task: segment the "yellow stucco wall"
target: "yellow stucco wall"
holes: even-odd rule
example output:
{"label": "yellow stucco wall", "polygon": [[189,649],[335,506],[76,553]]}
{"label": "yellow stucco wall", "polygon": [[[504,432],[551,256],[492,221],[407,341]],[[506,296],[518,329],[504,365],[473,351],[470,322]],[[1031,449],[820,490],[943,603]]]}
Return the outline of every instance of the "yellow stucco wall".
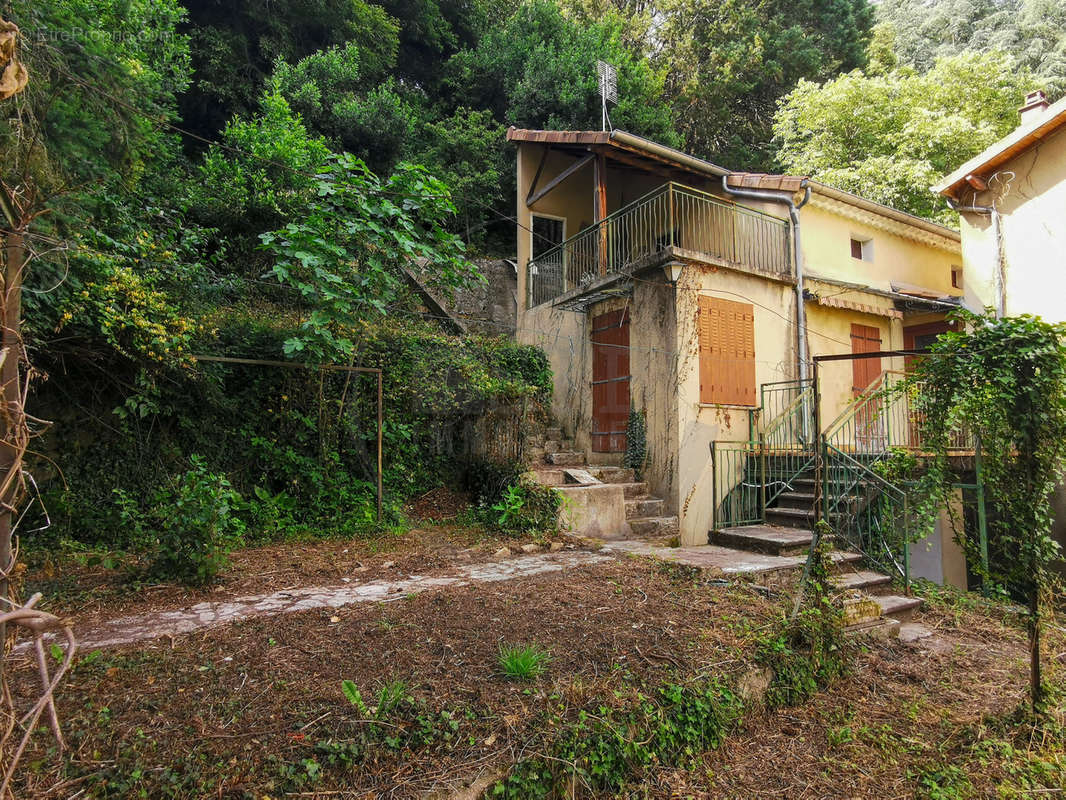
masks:
{"label": "yellow stucco wall", "polygon": [[[1061,130],[1000,168],[999,178],[990,182],[990,190],[964,199],[967,205],[989,206],[994,202],[1000,211],[1006,294],[1007,315],[1034,314],[1055,322],[1066,321],[1066,214],[1066,130]],[[987,215],[965,213],[960,216],[967,294],[973,296],[977,307],[995,305],[993,286],[995,252],[991,221]]]}
{"label": "yellow stucco wall", "polygon": [[[682,544],[705,544],[712,519],[712,496],[713,480],[710,457],[710,444],[714,441],[746,441],[749,435],[748,408],[735,406],[707,405],[699,403],[698,297],[704,295],[753,304],[755,337],[756,381],[762,383],[795,379],[795,319],[792,286],[741,273],[704,267],[687,267],[678,284],[677,309],[678,372],[677,381],[678,442],[676,499]],[[724,495],[723,487],[719,486],[719,496]]]}
{"label": "yellow stucco wall", "polygon": [[[963,265],[958,244],[947,238],[916,231],[911,235],[901,234],[902,224],[891,220],[880,219],[871,214],[835,201],[825,201],[815,195],[811,202],[801,210],[801,244],[808,274],[865,285],[877,289],[890,290],[893,283],[925,288],[944,295],[959,295],[959,291],[951,287],[951,267]],[[870,262],[851,257],[851,238],[872,241],[873,257]]]}

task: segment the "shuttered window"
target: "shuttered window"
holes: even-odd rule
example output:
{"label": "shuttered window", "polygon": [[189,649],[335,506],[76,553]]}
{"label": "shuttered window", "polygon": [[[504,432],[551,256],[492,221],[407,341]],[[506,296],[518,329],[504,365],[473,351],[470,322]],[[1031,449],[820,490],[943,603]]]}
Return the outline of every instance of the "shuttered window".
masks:
{"label": "shuttered window", "polygon": [[756,406],[756,380],[753,305],[700,295],[698,304],[700,403]]}

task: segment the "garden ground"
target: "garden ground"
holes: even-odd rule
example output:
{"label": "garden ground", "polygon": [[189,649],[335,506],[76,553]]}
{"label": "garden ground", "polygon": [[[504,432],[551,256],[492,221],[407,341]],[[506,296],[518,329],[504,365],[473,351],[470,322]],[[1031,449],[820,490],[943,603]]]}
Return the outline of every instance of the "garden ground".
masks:
{"label": "garden ground", "polygon": [[[714,679],[751,678],[757,657],[780,634],[782,602],[744,580],[727,580],[654,560],[616,555],[605,561],[501,582],[439,587],[399,599],[257,617],[180,636],[84,653],[58,698],[70,750],[58,759],[45,732],[36,736],[22,771],[17,797],[448,797],[472,783],[483,789],[519,761],[548,756],[551,737],[667,687]],[[1015,713],[1026,697],[1027,657],[1024,633],[1009,611],[972,598],[933,594],[919,620],[935,634],[917,642],[868,641],[855,648],[849,671],[805,702],[773,711],[750,708],[716,751],[688,753],[679,764],[646,763],[626,772],[624,790],[599,788],[602,796],[781,798],[878,798],[1055,797],[1066,782],[1066,739],[1054,721],[1035,727]],[[28,587],[63,589],[52,609],[88,614],[86,622],[290,587],[370,580],[524,557],[498,555],[502,545],[522,545],[466,526],[436,526],[370,540],[281,545],[233,554],[233,566],[215,590],[195,592],[164,586],[125,587],[101,567],[49,576],[46,569],[29,576]],[[544,673],[523,682],[501,675],[500,646],[533,644],[551,654]],[[1054,628],[1048,642],[1051,662],[1066,658],[1063,631]],[[31,674],[26,663],[14,690],[28,694]],[[576,796],[594,795],[582,777],[569,788]],[[637,741],[644,732],[633,728],[616,732]]]}

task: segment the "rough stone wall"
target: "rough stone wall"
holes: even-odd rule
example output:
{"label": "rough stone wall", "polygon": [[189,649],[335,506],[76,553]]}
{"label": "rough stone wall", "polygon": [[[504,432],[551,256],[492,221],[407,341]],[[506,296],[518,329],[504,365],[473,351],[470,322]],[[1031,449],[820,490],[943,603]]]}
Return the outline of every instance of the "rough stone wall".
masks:
{"label": "rough stone wall", "polygon": [[513,259],[477,260],[476,262],[486,280],[483,284],[456,292],[454,301],[444,301],[445,307],[465,324],[470,331],[488,335],[501,335],[514,336],[517,316],[517,274]]}

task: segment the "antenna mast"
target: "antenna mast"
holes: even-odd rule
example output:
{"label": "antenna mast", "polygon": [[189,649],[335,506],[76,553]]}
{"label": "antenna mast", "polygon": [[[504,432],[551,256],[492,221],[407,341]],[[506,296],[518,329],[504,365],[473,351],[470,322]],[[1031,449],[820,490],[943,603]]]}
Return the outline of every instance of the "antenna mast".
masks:
{"label": "antenna mast", "polygon": [[607,110],[609,102],[617,105],[618,101],[617,86],[617,72],[615,67],[607,62],[597,59],[596,65],[602,113],[602,130],[607,132],[609,121]]}

